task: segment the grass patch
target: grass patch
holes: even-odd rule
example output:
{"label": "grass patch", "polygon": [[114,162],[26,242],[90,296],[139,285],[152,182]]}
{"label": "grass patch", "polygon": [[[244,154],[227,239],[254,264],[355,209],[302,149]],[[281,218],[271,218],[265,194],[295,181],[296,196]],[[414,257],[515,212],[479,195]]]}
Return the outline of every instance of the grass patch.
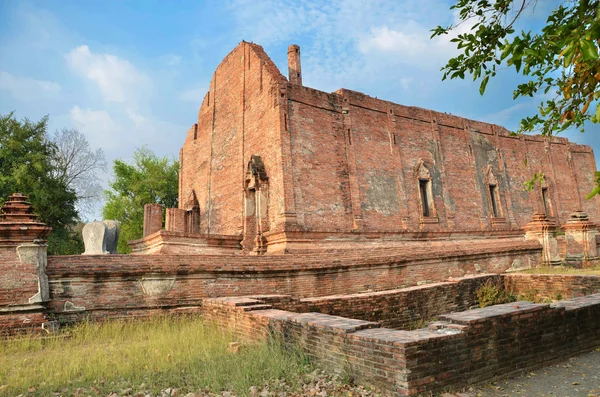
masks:
{"label": "grass patch", "polygon": [[106,395],[112,392],[123,394],[123,390],[128,388],[160,395],[160,390],[170,387],[178,387],[181,392],[215,391],[230,390],[244,396],[251,386],[262,385],[269,380],[282,379],[289,383],[299,382],[301,376],[309,370],[306,358],[297,352],[286,350],[275,344],[260,343],[243,346],[238,353],[228,353],[228,343],[237,339],[230,334],[206,325],[199,316],[187,317],[160,317],[148,320],[126,321],[111,321],[103,323],[82,323],[68,330],[67,338],[64,333],[42,339],[34,337],[0,340],[0,395],[46,396],[58,392],[70,395],[79,387],[82,395]]}
{"label": "grass patch", "polygon": [[542,267],[524,270],[518,273],[535,274],[569,274],[592,275],[600,275],[600,265],[591,268],[579,269],[570,267],[558,266],[554,266]]}

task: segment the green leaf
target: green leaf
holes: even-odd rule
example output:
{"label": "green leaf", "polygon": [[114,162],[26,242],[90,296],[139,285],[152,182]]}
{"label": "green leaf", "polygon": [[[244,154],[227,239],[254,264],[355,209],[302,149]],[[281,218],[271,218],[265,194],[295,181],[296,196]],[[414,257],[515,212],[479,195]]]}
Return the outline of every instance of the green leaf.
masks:
{"label": "green leaf", "polygon": [[481,96],[482,95],[483,95],[485,91],[490,76],[488,75],[486,75],[483,79],[481,83],[479,91]]}
{"label": "green leaf", "polygon": [[588,200],[595,196],[595,195],[600,194],[600,186],[596,185],[594,188],[586,197]]}
{"label": "green leaf", "polygon": [[582,39],[581,41],[580,39],[580,48],[584,57],[584,60],[587,60],[598,59],[598,55],[596,46],[594,44],[591,40]]}

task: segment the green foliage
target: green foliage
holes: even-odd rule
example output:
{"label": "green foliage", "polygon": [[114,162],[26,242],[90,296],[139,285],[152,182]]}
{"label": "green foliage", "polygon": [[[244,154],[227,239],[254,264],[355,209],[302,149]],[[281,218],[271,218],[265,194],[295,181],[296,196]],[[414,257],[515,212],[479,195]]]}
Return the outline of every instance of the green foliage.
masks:
{"label": "green foliage", "polygon": [[20,192],[28,195],[35,210],[40,216],[41,220],[53,228],[53,236],[49,241],[49,254],[61,254],[66,247],[73,249],[71,242],[58,240],[57,236],[67,236],[66,231],[76,222],[78,215],[75,207],[76,195],[62,180],[53,176],[52,158],[56,155],[56,146],[46,139],[48,117],[44,117],[39,122],[32,122],[27,119],[19,122],[14,116],[14,112],[7,115],[0,115],[0,206],[13,192]]}
{"label": "green foliage", "polygon": [[596,195],[596,194],[600,194],[600,171],[596,171],[594,176],[595,182],[596,185],[592,191],[588,194],[587,199],[589,199]]}
{"label": "green foliage", "polygon": [[84,322],[65,332],[43,338],[30,337],[0,341],[0,395],[7,395],[50,396],[54,393],[62,395],[108,395],[112,393],[125,394],[119,391],[129,388],[152,395],[161,395],[160,391],[170,387],[178,387],[181,395],[207,388],[217,393],[223,390],[234,390],[237,395],[246,395],[250,386],[263,386],[268,380],[281,379],[290,384],[298,383],[301,374],[306,373],[309,368],[304,355],[293,349],[285,349],[277,344],[258,343],[243,345],[239,352],[235,354],[228,352],[228,343],[236,340],[233,334],[208,326],[197,316],[165,316],[144,321],[109,321],[102,324]]}
{"label": "green foliage", "polygon": [[178,180],[179,162],[166,157],[160,158],[143,146],[142,148],[135,151],[133,164],[129,164],[121,160],[115,160],[113,165],[114,179],[110,184],[110,189],[105,192],[107,201],[102,211],[103,218],[120,221],[120,236],[118,246],[118,251],[124,253],[130,252],[127,241],[141,238],[143,231],[143,208],[145,204],[154,203],[162,204],[164,208],[177,207],[178,199]]}
{"label": "green foliage", "polygon": [[516,301],[516,297],[509,292],[499,287],[497,284],[490,280],[488,280],[476,290],[477,303],[481,309],[482,308],[494,305],[512,302]]}
{"label": "green foliage", "polygon": [[81,231],[73,230],[71,227],[54,230],[48,237],[48,243],[49,247],[53,253],[63,255],[80,255],[85,249]]}
{"label": "green foliage", "polygon": [[[599,55],[600,33],[600,0],[559,1],[548,17],[545,25],[539,32],[525,31],[515,33],[514,24],[526,9],[535,7],[537,1],[517,0],[459,0],[450,8],[457,11],[460,19],[457,24],[446,27],[439,26],[432,30],[432,37],[449,34],[452,29],[465,22],[474,22],[472,29],[452,39],[462,53],[452,59],[442,68],[444,78],[464,78],[467,73],[480,82],[480,94],[484,93],[489,80],[502,67],[509,66],[529,80],[517,86],[513,94],[514,98],[549,94],[550,98],[543,101],[537,114],[523,119],[520,124],[519,133],[538,131],[547,137],[573,127],[584,131],[584,122],[589,121],[596,123],[600,122],[600,59]],[[600,192],[600,181],[596,185],[589,198]]]}
{"label": "green foliage", "polygon": [[432,317],[434,318],[426,319],[422,318],[420,319],[416,319],[409,322],[407,324],[403,329],[406,330],[415,330],[425,328],[430,324],[437,321],[437,317]]}

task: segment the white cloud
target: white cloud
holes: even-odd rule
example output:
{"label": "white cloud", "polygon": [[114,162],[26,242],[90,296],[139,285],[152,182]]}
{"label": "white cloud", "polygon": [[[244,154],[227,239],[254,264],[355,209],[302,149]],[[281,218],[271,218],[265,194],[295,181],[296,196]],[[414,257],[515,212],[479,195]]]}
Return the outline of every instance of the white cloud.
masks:
{"label": "white cloud", "polygon": [[75,127],[85,134],[92,147],[108,149],[120,145],[122,141],[121,136],[122,132],[122,128],[111,116],[108,112],[101,110],[82,109],[75,105],[70,112],[71,118]]}
{"label": "white cloud", "polygon": [[126,112],[129,118],[135,123],[136,127],[140,127],[145,121],[146,119],[142,116],[137,113],[133,110],[127,107]]}
{"label": "white cloud", "polygon": [[24,101],[31,101],[43,97],[54,97],[60,92],[61,88],[59,84],[52,82],[27,78],[17,77],[7,72],[0,71],[0,90],[5,90],[10,92],[14,98]]}
{"label": "white cloud", "polygon": [[175,54],[166,54],[162,56],[158,59],[166,66],[170,66],[171,67],[176,66],[180,64],[183,57]]}
{"label": "white cloud", "polygon": [[198,86],[200,87],[191,88],[184,91],[179,95],[179,99],[183,101],[189,101],[194,102],[201,103],[208,90],[203,86]]}
{"label": "white cloud", "polygon": [[[459,35],[470,31],[475,22],[471,20],[461,23],[447,35],[439,36],[431,39],[431,21],[427,21],[427,26],[411,19],[394,29],[391,29],[386,25],[371,28],[369,33],[359,38],[357,45],[361,52],[368,55],[377,52],[397,57],[398,62],[426,67],[431,66],[438,68],[442,65],[451,57],[458,53],[455,43],[449,41]],[[459,23],[459,16],[454,14],[454,23]]]}
{"label": "white cloud", "polygon": [[82,45],[71,50],[65,57],[70,67],[76,72],[87,79],[96,84],[106,101],[121,103],[129,102],[134,103],[147,96],[152,84],[151,79],[128,61],[111,54],[101,54],[92,52],[87,45]]}
{"label": "white cloud", "polygon": [[[389,90],[390,80],[406,89],[409,79],[420,89],[419,94],[432,91],[430,86],[421,91],[423,85],[436,86],[441,79],[423,78],[439,67],[443,56],[447,55],[445,39],[439,39],[431,54],[423,51],[423,47],[429,39],[429,30],[437,24],[447,24],[449,15],[448,4],[443,0],[412,0],[400,1],[376,0],[370,1],[358,0],[324,3],[320,0],[306,0],[300,3],[292,0],[268,0],[257,5],[253,0],[230,0],[231,12],[237,20],[235,35],[267,46],[296,43],[302,46],[303,79],[306,85],[329,91],[344,87],[366,91],[375,95],[379,89]],[[281,72],[286,73],[284,60],[274,60],[284,67]],[[381,76],[390,76],[387,82]],[[444,54],[437,54],[441,47]]]}

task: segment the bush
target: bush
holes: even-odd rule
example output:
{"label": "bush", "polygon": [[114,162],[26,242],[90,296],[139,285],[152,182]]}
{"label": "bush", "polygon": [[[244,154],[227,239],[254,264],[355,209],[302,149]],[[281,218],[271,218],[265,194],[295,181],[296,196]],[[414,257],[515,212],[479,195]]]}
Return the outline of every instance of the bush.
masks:
{"label": "bush", "polygon": [[480,308],[482,308],[494,305],[512,302],[516,301],[516,297],[511,293],[501,288],[495,283],[491,280],[487,280],[486,282],[479,287],[476,291],[477,303]]}

